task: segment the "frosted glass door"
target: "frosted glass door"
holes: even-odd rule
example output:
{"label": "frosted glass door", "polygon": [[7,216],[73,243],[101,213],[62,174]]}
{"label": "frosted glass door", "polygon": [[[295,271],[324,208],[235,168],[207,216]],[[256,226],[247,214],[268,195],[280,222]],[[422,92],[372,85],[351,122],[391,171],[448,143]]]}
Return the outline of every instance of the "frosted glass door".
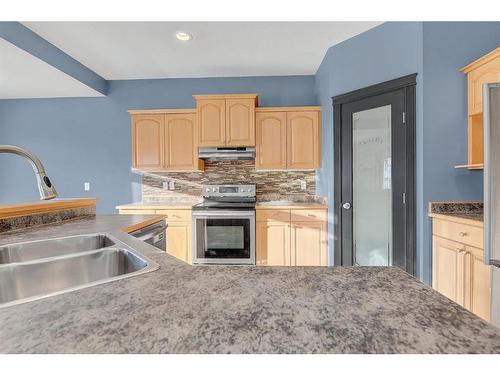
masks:
{"label": "frosted glass door", "polygon": [[354,264],[362,266],[387,266],[392,265],[392,191],[391,168],[392,161],[391,148],[391,104],[371,109],[352,113],[352,173],[353,199],[352,203],[353,215],[353,256]]}

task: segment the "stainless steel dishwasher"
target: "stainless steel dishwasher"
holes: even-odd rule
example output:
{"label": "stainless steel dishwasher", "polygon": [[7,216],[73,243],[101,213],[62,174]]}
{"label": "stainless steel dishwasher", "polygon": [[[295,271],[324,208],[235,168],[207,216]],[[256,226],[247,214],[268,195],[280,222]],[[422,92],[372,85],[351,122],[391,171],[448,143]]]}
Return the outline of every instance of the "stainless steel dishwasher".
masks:
{"label": "stainless steel dishwasher", "polygon": [[167,223],[163,220],[159,222],[152,224],[130,233],[133,236],[166,252],[166,235]]}

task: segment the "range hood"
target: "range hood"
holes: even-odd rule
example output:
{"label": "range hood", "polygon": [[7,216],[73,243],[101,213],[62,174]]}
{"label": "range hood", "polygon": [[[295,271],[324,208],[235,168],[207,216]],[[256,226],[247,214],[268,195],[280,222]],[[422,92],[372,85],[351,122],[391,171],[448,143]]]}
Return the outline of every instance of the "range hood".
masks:
{"label": "range hood", "polygon": [[200,147],[198,150],[198,156],[200,159],[215,160],[250,160],[255,158],[255,147],[233,147],[235,148],[227,147]]}

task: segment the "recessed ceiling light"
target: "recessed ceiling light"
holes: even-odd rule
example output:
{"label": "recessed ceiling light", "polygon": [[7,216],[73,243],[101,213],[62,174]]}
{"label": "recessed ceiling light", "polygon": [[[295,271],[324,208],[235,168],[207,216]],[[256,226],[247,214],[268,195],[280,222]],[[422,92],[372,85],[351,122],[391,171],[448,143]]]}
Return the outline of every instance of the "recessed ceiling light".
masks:
{"label": "recessed ceiling light", "polygon": [[177,31],[175,34],[175,36],[178,40],[183,41],[188,41],[192,39],[192,35],[190,33],[183,31]]}

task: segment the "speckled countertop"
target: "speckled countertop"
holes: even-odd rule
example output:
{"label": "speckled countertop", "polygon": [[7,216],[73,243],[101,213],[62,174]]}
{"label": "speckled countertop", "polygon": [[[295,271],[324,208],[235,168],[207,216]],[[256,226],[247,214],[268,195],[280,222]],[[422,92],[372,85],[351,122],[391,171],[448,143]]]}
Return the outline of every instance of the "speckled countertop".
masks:
{"label": "speckled countertop", "polygon": [[429,216],[437,217],[441,216],[445,216],[456,219],[460,219],[471,220],[479,224],[483,222],[483,202],[475,201],[449,201],[447,202],[429,202]]}
{"label": "speckled countertop", "polygon": [[122,215],[82,219],[0,236],[0,243],[81,233],[108,232],[161,265],[160,269],[154,272],[19,305],[0,309],[0,352],[5,353],[500,353],[500,331],[397,268],[252,267],[230,266],[192,267],[124,233],[119,229],[152,217],[146,216]]}

